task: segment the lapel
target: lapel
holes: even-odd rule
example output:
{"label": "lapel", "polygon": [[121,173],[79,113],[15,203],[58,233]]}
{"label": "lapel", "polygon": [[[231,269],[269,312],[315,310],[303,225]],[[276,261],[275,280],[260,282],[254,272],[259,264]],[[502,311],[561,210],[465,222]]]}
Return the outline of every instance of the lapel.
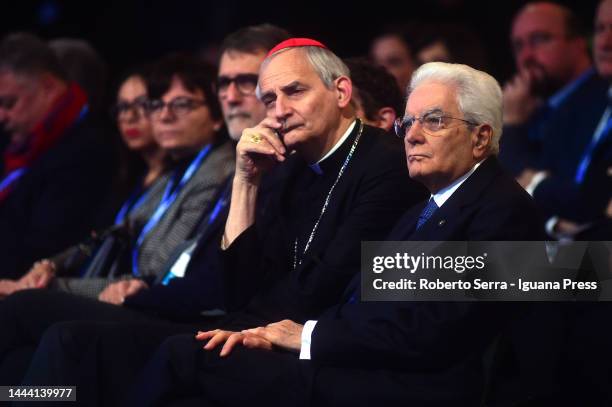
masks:
{"label": "lapel", "polygon": [[408,236],[408,240],[451,240],[456,235],[458,227],[462,229],[462,225],[466,219],[467,210],[477,204],[485,190],[498,175],[501,169],[497,160],[493,155],[484,161],[478,168],[453,194],[431,217],[420,229],[416,230],[416,222],[419,214],[426,204],[426,202],[420,205],[420,209],[412,221],[412,234]]}

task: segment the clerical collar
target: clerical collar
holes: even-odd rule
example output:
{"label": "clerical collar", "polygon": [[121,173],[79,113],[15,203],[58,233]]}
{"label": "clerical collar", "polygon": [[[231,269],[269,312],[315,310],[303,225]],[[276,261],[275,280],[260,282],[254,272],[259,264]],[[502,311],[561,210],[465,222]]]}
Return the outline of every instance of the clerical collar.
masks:
{"label": "clerical collar", "polygon": [[321,163],[331,156],[337,149],[341,147],[348,138],[354,129],[356,124],[356,120],[354,120],[343,135],[330,150],[327,154],[325,154],[318,162],[308,165],[312,170],[319,175],[323,173],[323,169],[321,167]]}
{"label": "clerical collar", "polygon": [[436,193],[431,195],[438,207],[442,207],[442,206],[462,184],[471,176],[480,165],[483,161],[480,161],[473,166],[472,169],[462,176],[457,179],[452,183],[448,186],[442,189]]}

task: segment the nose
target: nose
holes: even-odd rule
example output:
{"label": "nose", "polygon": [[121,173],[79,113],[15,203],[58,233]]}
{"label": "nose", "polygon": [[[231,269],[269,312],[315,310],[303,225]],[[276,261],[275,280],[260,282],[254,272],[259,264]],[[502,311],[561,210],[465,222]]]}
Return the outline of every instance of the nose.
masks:
{"label": "nose", "polygon": [[421,123],[416,119],[404,137],[404,142],[410,145],[415,145],[424,143],[425,139],[421,125]]}
{"label": "nose", "polygon": [[240,91],[238,89],[235,82],[231,82],[228,86],[226,91],[224,97],[229,104],[235,105],[241,103],[242,99],[242,95]]}
{"label": "nose", "polygon": [[283,95],[279,95],[275,102],[275,109],[274,113],[276,118],[280,121],[286,120],[291,114],[291,108],[289,104],[285,99]]}
{"label": "nose", "polygon": [[525,68],[528,64],[536,58],[534,52],[533,47],[526,42],[521,48],[518,52],[516,57],[518,68]]}
{"label": "nose", "polygon": [[130,109],[124,114],[126,114],[125,118],[128,123],[133,123],[137,121],[140,117],[140,112],[137,107],[135,107]]}
{"label": "nose", "polygon": [[165,122],[172,122],[176,120],[176,117],[174,113],[170,108],[170,106],[166,104],[163,107],[159,113],[158,120]]}

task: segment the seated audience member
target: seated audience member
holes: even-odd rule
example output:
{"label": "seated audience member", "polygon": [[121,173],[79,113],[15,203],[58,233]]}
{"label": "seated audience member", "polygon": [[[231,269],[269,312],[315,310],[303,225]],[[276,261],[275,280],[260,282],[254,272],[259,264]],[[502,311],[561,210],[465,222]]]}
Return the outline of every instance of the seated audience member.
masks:
{"label": "seated audience member", "polygon": [[402,93],[398,87],[396,82],[392,75],[387,72],[383,67],[377,66],[366,59],[360,58],[351,58],[344,61],[349,69],[353,86],[353,93],[352,98],[357,116],[367,124],[373,126],[382,128],[387,131],[390,131],[396,118],[401,115],[404,103]]}
{"label": "seated audience member", "polygon": [[598,76],[607,82],[598,86],[597,97],[593,91],[590,97],[577,101],[570,95],[567,102],[558,107],[543,135],[543,166],[533,177],[527,189],[532,195],[547,217],[547,231],[552,237],[585,239],[592,238],[610,240],[612,233],[607,209],[612,199],[612,121],[610,117],[612,111],[609,104],[609,84],[612,79],[612,72],[608,60],[612,44],[612,40],[606,28],[611,15],[607,2],[601,2],[595,22],[594,47],[594,58]]}
{"label": "seated audience member", "polygon": [[[612,352],[610,352],[610,343],[612,339],[612,310],[608,301],[575,304],[570,315],[569,345],[564,350],[564,355],[562,376],[564,380],[561,393],[567,405],[610,405],[612,401],[612,390],[609,384],[612,380],[610,369],[612,362]],[[576,239],[593,240],[612,240],[612,152],[612,133],[609,128],[594,134],[588,149],[583,153],[584,171],[583,185],[592,182],[594,189],[582,199],[594,199],[596,195],[591,194],[600,191],[607,200],[603,215],[598,212],[599,217],[586,229],[574,236]],[[612,0],[601,0],[598,6],[595,19],[594,48],[594,58],[598,73],[612,84]],[[606,127],[610,126],[611,107],[608,103],[599,124],[600,128],[606,121]],[[612,270],[612,257],[609,257],[607,271]],[[607,241],[608,254],[611,246]],[[604,287],[610,282],[603,280]],[[558,222],[569,222],[561,218]],[[605,263],[598,266],[605,267]],[[589,191],[583,187],[583,191]]]}
{"label": "seated audience member", "polygon": [[[134,290],[143,286],[136,281],[120,281],[117,286],[123,288],[124,302],[113,301],[111,305],[54,292],[40,293],[23,293],[10,297],[4,305],[0,305],[0,325],[7,327],[8,319],[23,317],[50,325],[55,322],[68,320],[129,321],[153,320],[160,321],[182,321],[197,320],[202,311],[223,309],[223,287],[216,260],[219,243],[227,215],[227,197],[226,185],[221,185],[214,209],[200,221],[202,225],[198,229],[196,246],[180,244],[170,258],[155,281],[148,289]],[[255,91],[259,67],[269,49],[289,36],[285,30],[269,25],[261,25],[244,28],[228,36],[223,45],[217,80],[218,97],[229,133],[233,141],[237,140],[247,126],[256,126],[265,116],[265,106],[256,98]],[[4,353],[9,345],[3,344],[1,353],[0,382],[18,381],[27,365],[33,344],[17,335],[24,333],[6,329],[4,337],[11,341],[18,341],[20,349],[16,353],[20,358],[12,357]],[[123,133],[131,127],[136,119],[144,125],[148,123],[147,116],[136,114],[146,90],[142,81],[127,81],[120,91],[116,111],[126,110],[122,117],[132,120],[118,120]],[[40,304],[41,308],[36,311],[36,318],[26,317],[25,309],[32,308],[33,304]],[[135,93],[124,100],[121,93],[136,86]],[[137,137],[128,137],[126,143],[137,143]],[[128,100],[131,104],[132,111],[126,108]],[[185,264],[185,255],[192,259]],[[17,316],[10,313],[20,310]],[[77,284],[76,278],[71,285]],[[231,187],[231,182],[224,182]]]}
{"label": "seated audience member", "polygon": [[[236,170],[233,181],[232,198],[223,237],[222,270],[225,282],[227,316],[221,319],[226,327],[247,327],[264,324],[285,318],[303,322],[316,316],[339,299],[345,286],[359,269],[360,241],[383,239],[404,209],[424,198],[423,190],[407,177],[401,145],[398,140],[384,135],[382,130],[367,126],[356,118],[350,102],[352,90],[348,69],[339,58],[321,44],[310,39],[291,39],[276,45],[261,64],[258,91],[268,116],[255,127],[245,129],[238,144]],[[73,348],[74,356],[87,348],[87,352],[105,352],[107,345],[115,349],[116,340],[126,343],[116,358],[100,359],[86,367],[90,371],[96,371],[100,380],[82,400],[104,399],[103,403],[116,403],[121,399],[134,376],[161,342],[169,335],[192,331],[204,323],[195,321],[193,325],[135,324],[60,323],[51,328],[47,336],[52,336],[56,329],[67,329],[72,332],[88,331],[87,338],[97,344],[95,350],[84,343]],[[257,199],[267,186],[271,188],[264,206]],[[8,361],[15,353],[14,345],[1,352]],[[116,386],[109,392],[107,386],[116,381]],[[45,368],[33,367],[42,373]],[[28,340],[21,336],[16,342]]]}
{"label": "seated audience member", "polygon": [[[305,321],[285,319],[244,330],[235,325],[232,330],[217,329],[168,338],[141,372],[124,402],[161,405],[196,397],[192,404],[238,406],[248,402],[273,406],[299,405],[338,406],[385,405],[473,406],[482,402],[482,357],[487,347],[514,316],[516,309],[505,304],[446,302],[360,302],[359,275],[355,275],[343,294],[338,297],[334,306]],[[390,240],[527,240],[539,238],[541,225],[532,200],[518,184],[502,170],[496,158],[501,127],[501,88],[491,76],[464,65],[430,63],[419,68],[412,78],[405,116],[397,122],[397,134],[403,138],[410,177],[426,186],[432,197],[406,212],[389,236]],[[62,381],[82,384],[78,355],[73,353],[88,330],[72,331],[66,325],[48,331],[31,366],[25,384],[47,384]],[[277,84],[273,74],[278,62],[293,55],[288,51],[276,55],[263,70],[260,84],[263,97],[291,76]],[[108,385],[98,391],[99,401],[108,402],[107,393],[117,389]],[[82,352],[101,349],[81,346]]]}
{"label": "seated audience member", "polygon": [[107,95],[106,90],[108,79],[108,67],[106,63],[96,50],[86,41],[80,39],[70,38],[60,38],[49,41],[49,46],[56,54],[60,63],[68,77],[80,85],[87,95],[90,108],[92,112],[98,114],[104,110]]}
{"label": "seated audience member", "polygon": [[[588,144],[596,124],[591,123],[595,117],[599,118],[603,110],[590,107],[598,104],[603,107],[606,102],[606,84],[593,70],[589,54],[586,36],[576,15],[565,6],[549,2],[536,2],[525,5],[517,14],[512,24],[511,41],[518,73],[504,86],[504,137],[500,151],[500,159],[505,168],[512,172],[523,186],[531,190],[537,181],[534,175],[539,170],[552,171],[566,177],[571,177],[579,163],[580,155]],[[548,128],[569,113],[574,120],[571,126],[557,129],[560,133],[552,133]]]}
{"label": "seated audience member", "polygon": [[[224,309],[222,276],[217,261],[217,254],[219,243],[228,212],[232,181],[230,176],[226,187],[218,200],[218,204],[207,220],[207,227],[203,229],[195,241],[187,244],[186,248],[177,250],[167,266],[170,271],[167,276],[185,275],[183,278],[172,278],[165,284],[156,284],[133,295],[127,296],[124,305],[130,308],[164,317],[174,321],[192,320],[205,311]],[[257,98],[255,92],[260,65],[269,50],[275,45],[289,38],[289,34],[284,29],[268,24],[264,24],[242,28],[227,36],[221,47],[217,80],[217,92],[230,138],[237,143],[245,128],[255,126],[265,118],[265,107]]]}
{"label": "seated audience member", "polygon": [[[130,230],[141,227],[152,215],[160,200],[168,178],[162,177],[167,165],[167,153],[158,145],[153,136],[152,127],[146,112],[147,94],[144,74],[138,71],[126,76],[119,86],[116,103],[112,110],[123,142],[129,151],[136,155],[143,168],[132,171],[137,174],[122,174],[116,183],[121,182],[129,183],[133,189],[115,215],[114,228],[124,227]],[[30,271],[17,281],[5,280],[0,282],[0,295],[8,295],[19,290],[31,288],[44,288],[50,285],[53,288],[85,295],[97,296],[102,288],[108,284],[108,277],[82,279],[77,277],[61,277],[66,275],[83,274],[87,269],[85,262],[93,257],[98,257],[104,253],[87,255],[81,245],[77,245],[51,258],[36,262]],[[120,259],[109,258],[108,262],[120,267]],[[139,177],[135,182],[127,178]],[[109,256],[113,253],[105,253]],[[131,164],[126,162],[126,166]]]}
{"label": "seated audience member", "polygon": [[384,67],[396,80],[399,88],[404,95],[412,74],[416,66],[411,47],[404,30],[389,30],[374,39],[370,45],[370,55],[372,59],[376,64]]}
{"label": "seated audience member", "polygon": [[[150,99],[146,106],[152,122],[153,134],[157,142],[176,163],[175,168],[165,185],[160,186],[159,197],[153,204],[149,216],[144,218],[140,224],[134,225],[128,233],[129,249],[125,260],[111,276],[132,275],[131,279],[114,282],[108,278],[76,279],[57,281],[63,290],[91,296],[115,304],[121,303],[127,295],[146,288],[166,271],[165,265],[176,247],[197,232],[198,222],[212,207],[218,194],[218,190],[232,172],[234,159],[234,147],[221,136],[223,126],[220,107],[213,91],[213,73],[211,67],[187,56],[181,55],[171,55],[161,60],[153,69],[147,83]],[[29,293],[32,298],[46,298],[46,294]]]}
{"label": "seated audience member", "polygon": [[416,62],[420,65],[429,62],[446,62],[461,63],[476,67],[486,66],[486,60],[481,38],[474,33],[471,29],[462,24],[442,23],[425,23],[423,24],[413,24],[411,29],[413,41],[413,51]]}
{"label": "seated audience member", "polygon": [[110,146],[97,126],[90,119],[87,97],[79,85],[68,81],[54,53],[44,42],[30,34],[13,34],[4,38],[0,44],[0,122],[10,134],[10,143],[4,152],[4,168],[1,176],[0,189],[0,277],[13,278],[21,276],[35,260],[49,256],[86,236],[90,229],[102,198],[108,193],[112,176],[112,156]]}

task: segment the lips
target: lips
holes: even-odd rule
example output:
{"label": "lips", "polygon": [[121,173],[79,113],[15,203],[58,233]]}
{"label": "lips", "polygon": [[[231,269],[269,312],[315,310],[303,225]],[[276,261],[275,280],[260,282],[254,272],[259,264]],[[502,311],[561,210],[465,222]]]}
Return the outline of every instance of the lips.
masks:
{"label": "lips", "polygon": [[157,131],[156,134],[156,138],[160,140],[165,140],[174,139],[181,136],[181,132],[172,130],[167,130],[163,131]]}
{"label": "lips", "polygon": [[290,132],[300,127],[302,125],[293,125],[284,127],[280,129],[279,132],[282,136],[284,136]]}
{"label": "lips", "polygon": [[426,158],[430,158],[432,157],[428,154],[408,154],[408,161],[410,162],[415,161],[419,161]]}
{"label": "lips", "polygon": [[135,128],[129,128],[124,131],[124,133],[127,137],[131,138],[135,138],[140,136],[141,134],[140,130]]}

